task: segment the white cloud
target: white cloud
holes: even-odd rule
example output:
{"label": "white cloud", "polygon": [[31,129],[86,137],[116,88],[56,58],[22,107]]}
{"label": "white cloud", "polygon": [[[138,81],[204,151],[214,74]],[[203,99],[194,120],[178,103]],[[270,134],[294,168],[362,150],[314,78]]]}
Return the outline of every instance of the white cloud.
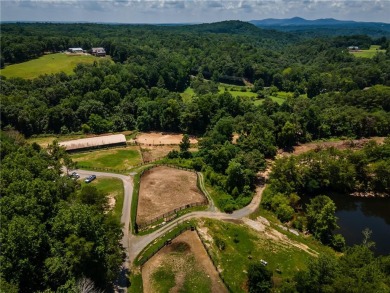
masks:
{"label": "white cloud", "polygon": [[[0,0],[2,20],[43,20],[60,21],[69,20],[131,22],[209,22],[227,19],[239,19],[244,20],[268,18],[284,18],[298,16],[309,19],[334,17],[332,18],[371,21],[380,21],[389,22],[390,0],[370,0],[366,1],[356,0],[102,0],[98,1],[88,0]],[[153,15],[150,19],[144,16]]]}

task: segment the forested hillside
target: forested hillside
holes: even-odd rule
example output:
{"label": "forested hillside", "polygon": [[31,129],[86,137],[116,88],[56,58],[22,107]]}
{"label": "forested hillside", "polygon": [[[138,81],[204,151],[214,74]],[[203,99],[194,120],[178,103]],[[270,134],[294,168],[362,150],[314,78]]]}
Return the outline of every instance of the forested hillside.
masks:
{"label": "forested hillside", "polygon": [[[120,223],[109,213],[103,213],[106,197],[93,188],[80,190],[79,184],[67,176],[62,176],[62,165],[69,160],[68,155],[55,143],[47,149],[42,149],[37,145],[28,145],[20,135],[15,132],[1,132],[1,196],[0,200],[1,208],[1,286],[1,292],[80,292],[84,282],[97,288],[110,290],[118,275],[123,259],[123,254],[120,242],[122,234]],[[101,200],[90,200],[100,198]]]}
{"label": "forested hillside", "polygon": [[[46,151],[35,145],[26,145],[21,137],[48,134],[90,133],[96,134],[129,130],[176,132],[199,135],[199,151],[190,153],[188,136],[184,136],[180,151],[170,152],[166,161],[204,171],[206,180],[218,194],[216,204],[222,211],[231,212],[250,203],[255,190],[258,171],[266,169],[266,159],[274,159],[279,148],[290,151],[298,144],[321,139],[388,136],[390,132],[390,55],[389,40],[384,37],[372,38],[365,35],[342,36],[322,38],[303,37],[298,33],[279,32],[257,28],[249,23],[230,21],[221,23],[185,26],[108,25],[88,24],[1,24],[1,63],[5,66],[39,57],[43,54],[63,51],[71,47],[82,47],[86,50],[103,46],[114,62],[106,60],[76,66],[72,75],[61,73],[41,76],[32,80],[1,77],[0,110],[2,135],[1,148],[1,226],[1,278],[10,289],[28,292],[60,289],[67,293],[76,290],[80,279],[91,279],[98,288],[111,288],[122,260],[119,223],[115,222],[109,213],[102,213],[102,202],[88,202],[73,180],[61,175],[60,165],[69,159],[55,143]],[[388,138],[383,146],[371,145],[356,153],[333,150],[313,152],[300,156],[277,160],[271,177],[270,186],[264,197],[264,206],[272,211],[283,221],[303,230],[307,229],[320,241],[342,251],[345,247],[342,237],[331,234],[335,227],[334,204],[324,193],[330,191],[370,191],[389,195],[389,142]],[[380,276],[388,276],[388,259],[380,263],[364,247],[348,250],[345,257],[338,261],[320,259],[305,272],[298,274],[294,283],[301,292],[332,292],[329,288],[345,288],[368,271],[358,272],[356,277],[343,282],[328,270],[322,272],[319,266],[334,267],[345,274],[348,263],[363,254]],[[372,58],[357,58],[347,50],[351,44],[365,49],[374,44],[380,45],[385,52],[379,52]],[[304,195],[314,196],[306,212],[302,211],[299,200]],[[233,95],[226,84],[235,84],[242,93]],[[388,288],[388,279],[375,283],[373,288]],[[317,216],[322,206],[327,207],[323,223]],[[190,90],[194,94],[183,99],[184,90]],[[279,93],[284,97],[280,103],[274,100]],[[321,272],[328,278],[323,284]],[[249,90],[256,98],[248,97]]]}

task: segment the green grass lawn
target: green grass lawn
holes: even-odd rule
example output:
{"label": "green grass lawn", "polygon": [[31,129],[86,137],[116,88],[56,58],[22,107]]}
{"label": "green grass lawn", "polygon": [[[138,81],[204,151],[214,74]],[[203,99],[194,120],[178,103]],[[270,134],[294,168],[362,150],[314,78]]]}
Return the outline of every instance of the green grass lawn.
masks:
{"label": "green grass lawn", "polygon": [[[56,53],[42,56],[42,57],[18,64],[9,65],[2,69],[0,74],[8,78],[15,77],[20,77],[26,79],[32,79],[44,74],[51,74],[55,73],[64,72],[67,74],[72,74],[74,69],[78,63],[92,63],[96,61],[103,59],[101,58],[89,55],[73,56],[68,55],[63,53]],[[109,59],[109,56],[104,58]]]}
{"label": "green grass lawn", "polygon": [[197,293],[203,293],[211,292],[211,281],[196,261],[194,255],[190,254],[187,252],[174,251],[165,256],[163,262],[152,275],[152,283],[157,292],[164,292],[168,293],[176,284],[175,276],[180,272],[183,278],[180,290],[180,292]]}
{"label": "green grass lawn", "polygon": [[[280,241],[267,238],[260,233],[253,230],[241,224],[231,223],[208,219],[205,219],[204,224],[207,229],[208,233],[213,239],[211,246],[210,253],[215,262],[222,270],[222,276],[230,288],[232,292],[244,292],[245,285],[247,281],[247,271],[250,263],[258,262],[262,259],[268,262],[267,268],[273,273],[273,277],[276,287],[284,278],[290,278],[299,270],[305,269],[313,257],[306,252],[293,246],[288,246],[279,242]],[[225,250],[219,250],[216,246],[214,241],[217,237],[225,243]],[[316,248],[319,252],[328,251],[326,247],[322,248],[318,245]],[[299,241],[304,237],[299,236]]]}
{"label": "green grass lawn", "polygon": [[184,92],[180,94],[184,102],[187,103],[191,102],[191,101],[195,94],[194,90],[190,87],[188,87]]}
{"label": "green grass lawn", "polygon": [[[252,98],[256,98],[257,96],[257,94],[250,91],[250,89],[245,88],[247,87],[231,86],[226,87],[224,86],[219,86],[218,88],[220,94],[226,92],[230,93],[232,96],[236,97],[238,96]],[[245,91],[244,91],[240,89],[245,89]]]}
{"label": "green grass lawn", "polygon": [[[284,103],[287,99],[288,97],[292,97],[294,93],[290,92],[286,92],[281,91],[274,94],[276,95],[270,96],[271,100],[279,104],[280,105]],[[257,99],[259,100],[255,100],[254,103],[256,106],[261,105],[263,104],[264,100],[265,99]],[[304,95],[300,95],[300,97],[307,97],[307,95],[305,93]]]}
{"label": "green grass lawn", "polygon": [[79,153],[71,155],[73,161],[77,162],[79,168],[94,170],[105,169],[115,171],[125,171],[130,169],[134,166],[138,164],[142,161],[140,152],[138,146],[132,146],[124,148],[119,148],[103,150],[99,150],[83,153]]}
{"label": "green grass lawn", "polygon": [[[93,186],[94,186],[99,190],[103,192],[109,196],[115,198],[115,205],[112,210],[112,212],[116,219],[120,222],[122,211],[124,199],[124,192],[123,183],[120,179],[116,178],[102,178],[96,177],[98,178],[88,184]],[[82,186],[87,185],[84,181],[81,182]]]}
{"label": "green grass lawn", "polygon": [[[238,96],[252,98],[256,98],[257,94],[250,91],[250,88],[249,88],[245,86],[239,86],[224,84],[220,84],[218,87],[218,93],[221,94],[225,92],[229,92],[232,96],[236,97]],[[195,92],[194,91],[191,87],[188,87],[184,92],[180,93],[181,96],[184,102],[187,103],[191,101],[191,99],[195,96]]]}
{"label": "green grass lawn", "polygon": [[350,52],[355,56],[361,58],[372,58],[379,52],[385,53],[385,50],[380,50],[379,48],[381,47],[378,45],[371,45],[370,49],[366,50],[362,50],[355,52]]}

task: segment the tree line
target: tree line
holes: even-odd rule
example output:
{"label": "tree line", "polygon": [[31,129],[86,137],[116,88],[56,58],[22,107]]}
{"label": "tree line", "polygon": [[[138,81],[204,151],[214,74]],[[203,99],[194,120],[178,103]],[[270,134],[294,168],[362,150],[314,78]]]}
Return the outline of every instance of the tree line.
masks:
{"label": "tree line", "polygon": [[110,212],[106,213],[107,197],[93,187],[88,186],[80,189],[80,185],[74,180],[62,174],[62,165],[70,160],[64,150],[55,143],[46,150],[40,148],[37,144],[27,145],[22,136],[14,131],[6,132],[1,131],[1,158],[2,166],[0,183],[2,192],[0,200],[1,212],[1,229],[0,234],[2,247],[0,258],[1,263],[0,272],[1,292],[80,292],[84,283],[97,290],[111,291],[124,258],[124,253],[120,242],[122,235],[121,224]]}

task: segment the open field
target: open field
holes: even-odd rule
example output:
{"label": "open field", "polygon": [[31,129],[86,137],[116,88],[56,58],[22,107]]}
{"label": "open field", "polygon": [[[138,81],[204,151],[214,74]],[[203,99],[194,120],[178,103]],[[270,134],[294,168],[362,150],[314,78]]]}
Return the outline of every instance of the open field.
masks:
{"label": "open field", "polygon": [[[32,79],[38,77],[39,75],[50,74],[56,73],[63,72],[67,74],[72,74],[74,69],[78,63],[92,63],[96,61],[103,59],[101,58],[90,55],[79,55],[75,56],[62,53],[56,53],[42,56],[42,57],[18,64],[9,65],[4,69],[1,70],[1,74],[8,78],[15,77],[19,77],[27,79]],[[105,57],[104,59],[109,59],[109,57]]]}
{"label": "open field", "polygon": [[383,50],[380,50],[380,46],[378,45],[371,45],[370,49],[366,50],[351,51],[350,53],[355,56],[357,57],[364,58],[373,58],[376,54],[380,52],[384,53],[387,51]]}
{"label": "open field", "polygon": [[112,149],[98,150],[90,152],[78,153],[71,155],[73,161],[78,163],[79,168],[90,169],[100,169],[125,170],[130,169],[137,164],[141,163],[141,155],[138,146],[127,146],[129,147],[114,148]]}
{"label": "open field", "polygon": [[[221,94],[225,92],[227,92],[231,94],[231,95],[235,97],[239,96],[244,97],[253,98],[258,97],[256,93],[251,92],[250,87],[233,85],[225,84],[219,84],[218,89],[218,93]],[[190,87],[188,87],[185,91],[180,94],[184,102],[187,103],[191,101],[191,100],[195,95],[195,94],[194,90]]]}
{"label": "open field", "polygon": [[138,202],[137,215],[137,223],[141,223],[149,221],[168,212],[185,205],[193,203],[202,202],[206,199],[197,186],[197,176],[195,173],[163,166],[159,166],[146,171],[141,178]]}
{"label": "open field", "polygon": [[218,274],[207,254],[200,240],[195,231],[186,231],[173,240],[171,244],[163,248],[147,262],[142,268],[143,287],[145,292],[228,292],[220,279]]}
{"label": "open field", "polygon": [[175,145],[167,145],[163,146],[154,146],[142,147],[142,149],[141,150],[144,162],[150,162],[161,158],[166,156],[170,151],[175,150],[179,151],[179,146]]}
{"label": "open field", "polygon": [[238,96],[251,98],[255,98],[257,97],[257,93],[255,93],[251,92],[249,88],[242,86],[235,86],[227,85],[225,86],[220,86],[218,87],[219,91],[220,94],[226,92],[230,93],[232,96],[236,97]]}
{"label": "open field", "polygon": [[[147,133],[139,133],[136,138],[136,142],[141,145],[179,145],[183,137],[183,134],[172,133],[154,132],[151,132]],[[194,137],[190,137],[190,143],[193,144],[197,144],[198,140]]]}
{"label": "open field", "polygon": [[[262,217],[254,221],[248,219],[229,221],[221,221],[206,219],[203,222],[199,221],[199,233],[206,243],[207,248],[215,262],[221,270],[222,277],[226,281],[232,292],[246,292],[247,274],[249,263],[258,262],[262,259],[268,262],[267,268],[273,273],[273,281],[276,287],[280,284],[283,279],[292,277],[298,270],[305,269],[310,261],[317,256],[318,246],[310,246],[295,240],[294,236],[299,237],[287,232],[280,232],[272,227],[268,220]],[[293,235],[286,236],[285,233]],[[328,251],[326,250],[320,252],[323,253]]]}
{"label": "open field", "polygon": [[[94,186],[99,190],[103,192],[107,195],[109,199],[108,204],[109,202],[109,208],[113,213],[116,218],[117,218],[119,222],[122,214],[123,200],[124,202],[124,195],[123,184],[121,180],[116,178],[102,178],[96,177],[98,178],[88,184]],[[83,180],[81,185],[86,185]]]}

